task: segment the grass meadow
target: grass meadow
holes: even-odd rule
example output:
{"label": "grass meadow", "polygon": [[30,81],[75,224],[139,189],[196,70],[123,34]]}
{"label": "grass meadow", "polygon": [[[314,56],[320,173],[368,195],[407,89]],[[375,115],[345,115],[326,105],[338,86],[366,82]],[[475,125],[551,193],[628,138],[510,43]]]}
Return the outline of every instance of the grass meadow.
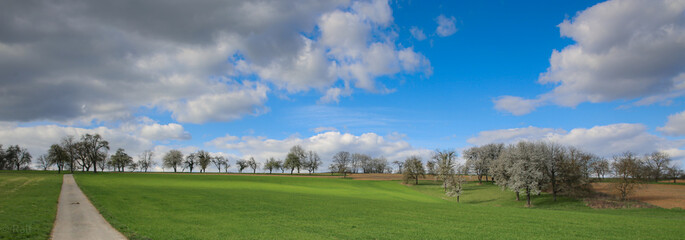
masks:
{"label": "grass meadow", "polygon": [[252,239],[497,239],[681,239],[685,234],[685,211],[662,209],[590,209],[578,200],[563,198],[555,204],[547,194],[535,197],[533,208],[525,208],[522,202],[516,202],[512,192],[503,192],[491,184],[478,185],[474,183],[467,185],[461,204],[442,196],[440,186],[429,180],[423,181],[417,186],[405,186],[396,181],[363,181],[334,178],[282,177],[276,176],[169,174],[104,174],[76,174],[76,179],[81,188],[109,222],[116,228],[132,239],[224,239],[229,238]]}
{"label": "grass meadow", "polygon": [[62,178],[62,174],[51,173],[11,171],[2,171],[0,174],[0,239],[48,239],[56,216],[57,204],[61,188]]}

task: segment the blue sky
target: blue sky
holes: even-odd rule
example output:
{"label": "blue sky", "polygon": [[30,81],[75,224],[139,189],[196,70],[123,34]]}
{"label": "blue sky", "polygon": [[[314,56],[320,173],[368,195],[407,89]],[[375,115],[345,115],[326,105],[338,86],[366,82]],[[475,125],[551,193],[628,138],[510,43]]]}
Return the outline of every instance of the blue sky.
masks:
{"label": "blue sky", "polygon": [[[685,116],[682,101],[685,87],[685,4],[665,1],[614,0],[610,1],[340,1],[258,3],[201,1],[187,6],[172,6],[162,1],[149,1],[136,12],[127,11],[126,3],[88,3],[81,7],[51,8],[43,3],[18,3],[2,15],[8,19],[21,19],[35,27],[27,27],[16,20],[0,26],[0,72],[3,96],[0,143],[25,145],[37,156],[62,137],[92,132],[103,134],[114,147],[124,147],[133,155],[152,148],[158,158],[170,149],[177,148],[187,153],[201,148],[236,159],[252,156],[258,158],[281,157],[294,143],[321,152],[326,162],[335,151],[347,150],[385,156],[393,160],[415,155],[429,157],[432,149],[454,148],[458,150],[489,142],[511,143],[520,140],[546,140],[576,146],[606,157],[628,150],[637,152],[666,151],[678,161],[684,156]],[[178,19],[177,13],[195,17]]]}

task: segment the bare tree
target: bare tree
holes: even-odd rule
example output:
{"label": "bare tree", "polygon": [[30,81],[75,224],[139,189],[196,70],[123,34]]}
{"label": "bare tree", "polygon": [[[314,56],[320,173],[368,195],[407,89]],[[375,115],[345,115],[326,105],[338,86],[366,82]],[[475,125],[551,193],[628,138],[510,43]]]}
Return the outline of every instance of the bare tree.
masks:
{"label": "bare tree", "polygon": [[181,151],[173,149],[166,153],[163,158],[163,167],[169,168],[173,168],[174,172],[177,172],[177,168],[181,167],[182,163],[184,157]]}
{"label": "bare tree", "polygon": [[62,173],[61,172],[68,163],[69,159],[68,153],[58,144],[53,144],[48,151],[48,155],[47,156],[49,161],[56,165],[58,169],[58,173]]}
{"label": "bare tree", "polygon": [[305,161],[304,162],[303,166],[308,170],[309,174],[311,174],[317,170],[322,163],[320,158],[318,154],[314,151],[309,151],[307,152],[307,156]]}
{"label": "bare tree", "polygon": [[27,168],[31,161],[32,156],[31,155],[26,148],[21,148],[18,144],[13,146],[9,146],[4,155],[5,160],[8,169],[21,170]]}
{"label": "bare tree", "polygon": [[360,169],[364,170],[363,169],[364,164],[371,158],[367,155],[358,153],[355,153],[351,155],[350,172],[353,173],[358,173]]}
{"label": "bare tree", "polygon": [[152,159],[155,153],[150,150],[145,150],[139,155],[139,159],[138,164],[141,170],[142,171],[147,172],[149,168],[152,168],[155,164],[155,163]]}
{"label": "bare tree", "polygon": [[105,140],[98,134],[90,135],[92,134],[86,134],[81,137],[83,156],[84,161],[87,163],[86,168],[87,172],[90,165],[94,167],[94,172],[97,172],[97,163],[100,161],[105,161],[107,153],[110,149],[109,142]]}
{"label": "bare tree", "polygon": [[559,192],[559,188],[558,184],[560,180],[562,174],[562,170],[564,163],[566,159],[565,157],[566,151],[564,147],[558,144],[554,143],[546,143],[542,142],[537,144],[540,149],[537,150],[541,153],[541,158],[542,170],[546,176],[546,180],[548,180],[550,184],[554,201],[557,201],[557,193]]}
{"label": "bare tree", "polygon": [[671,160],[670,156],[666,153],[656,151],[652,153],[645,156],[646,164],[648,170],[650,174],[654,181],[658,182],[661,176],[666,172]]}
{"label": "bare tree", "polygon": [[345,151],[342,151],[337,153],[333,156],[333,163],[331,166],[331,170],[340,173],[342,173],[345,179],[347,173],[351,170],[352,157],[350,153]]}
{"label": "bare tree", "polygon": [[192,153],[187,156],[186,155],[186,159],[183,163],[184,169],[187,168],[188,168],[190,173],[192,173],[193,168],[197,165],[197,155],[194,153]]}
{"label": "bare tree", "polygon": [[485,176],[489,167],[487,164],[483,155],[483,150],[479,147],[471,147],[463,152],[463,156],[466,160],[466,164],[468,168],[472,169],[476,174],[480,185],[482,182],[482,177]]}
{"label": "bare tree", "polygon": [[[300,173],[300,169],[303,165],[303,163],[305,160],[307,156],[306,155],[306,151],[299,145],[294,145],[290,150],[289,155],[292,154],[296,157],[295,158],[291,158],[290,167],[293,167],[297,169],[298,174]],[[291,173],[292,175],[292,170]]]}
{"label": "bare tree", "polygon": [[53,164],[49,159],[48,155],[46,154],[42,155],[37,158],[37,163],[40,168],[44,171],[45,171],[53,165]]}
{"label": "bare tree", "polygon": [[283,174],[285,171],[284,162],[280,159],[276,161],[275,164],[274,168],[277,170],[278,169],[280,169],[282,172]]}
{"label": "bare tree", "polygon": [[674,166],[667,167],[666,176],[667,177],[673,180],[673,184],[674,183],[678,182],[676,180],[684,175],[683,170],[679,169],[676,165],[672,165]]}
{"label": "bare tree", "polygon": [[591,165],[592,172],[596,174],[598,179],[604,179],[605,175],[609,173],[610,171],[610,165],[608,160],[604,158],[602,158],[597,161],[593,162]]}
{"label": "bare tree", "polygon": [[463,156],[467,160],[466,165],[474,171],[478,177],[479,183],[482,183],[482,178],[485,177],[485,181],[488,182],[489,169],[492,164],[499,156],[504,148],[504,144],[496,144],[492,143],[479,147],[473,147],[468,149],[464,151]]}
{"label": "bare tree", "polygon": [[427,170],[427,174],[430,175],[434,175],[436,182],[438,178],[437,173],[437,169],[435,161],[427,161],[426,166]]}
{"label": "bare tree", "polygon": [[[228,165],[228,160],[223,156],[214,156],[211,161],[216,167],[219,173],[220,171],[221,173],[221,168],[222,170],[223,166]],[[226,172],[227,170],[228,166],[227,168],[226,166]]]}
{"label": "bare tree", "polygon": [[638,171],[640,171],[640,161],[634,153],[630,152],[625,152],[622,154],[614,157],[614,161],[612,164],[613,169],[618,181],[613,183],[614,188],[618,191],[622,200],[626,200],[629,195],[634,191],[635,187],[639,184],[639,180],[636,176]]}
{"label": "bare tree", "polygon": [[125,149],[119,148],[115,153],[115,154],[110,157],[111,165],[117,170],[115,171],[124,172],[126,167],[132,165],[133,161],[132,157],[125,153]]}
{"label": "bare tree", "polygon": [[243,173],[242,172],[245,168],[249,167],[249,165],[247,161],[242,159],[237,161],[236,162],[237,166],[238,164],[239,169],[239,173]]}
{"label": "bare tree", "polygon": [[418,185],[418,181],[419,177],[424,177],[425,179],[425,170],[421,160],[420,157],[416,156],[411,156],[406,159],[403,165],[404,166],[404,170],[403,177],[404,183],[408,183],[410,180],[414,180],[416,185]]}
{"label": "bare tree", "polygon": [[265,162],[264,166],[264,170],[268,170],[270,175],[271,173],[272,175],[272,171],[278,169],[278,161],[277,161],[272,157]]}
{"label": "bare tree", "polygon": [[253,157],[249,157],[251,158],[247,161],[248,166],[253,169],[253,173],[256,173],[256,169],[257,169],[259,165]]}
{"label": "bare tree", "polygon": [[65,137],[61,140],[61,147],[65,152],[68,159],[67,166],[68,164],[71,173],[73,173],[76,166],[77,150],[76,142],[75,142],[74,138],[75,137],[70,135]]}
{"label": "bare tree", "polygon": [[200,172],[206,172],[207,165],[208,167],[211,162],[212,158],[210,154],[207,152],[203,150],[200,150],[195,154],[197,163],[200,167]]}
{"label": "bare tree", "polygon": [[403,169],[404,162],[403,162],[396,160],[397,161],[393,161],[393,165],[394,163],[398,168],[398,173],[401,174],[404,172],[402,171]]}

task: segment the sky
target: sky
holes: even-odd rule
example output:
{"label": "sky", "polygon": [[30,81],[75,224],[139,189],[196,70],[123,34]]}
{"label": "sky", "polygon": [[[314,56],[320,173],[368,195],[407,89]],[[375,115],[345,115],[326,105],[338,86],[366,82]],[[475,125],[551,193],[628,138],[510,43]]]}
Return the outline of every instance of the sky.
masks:
{"label": "sky", "polygon": [[135,157],[145,150],[153,150],[157,161],[172,148],[187,154],[202,149],[234,160],[251,157],[263,163],[268,157],[283,158],[294,144],[318,152],[327,167],[334,152],[345,151],[364,153],[394,161],[415,155],[428,159],[434,149],[454,149],[459,152],[469,147],[492,143],[513,143],[520,140],[551,141],[575,147],[609,158],[626,150],[641,154],[657,151],[668,152],[682,168],[685,157],[685,1],[670,0],[548,1],[350,1],[346,0],[258,1],[113,1],[7,1],[0,10],[0,144],[25,146],[35,157],[45,153],[50,145],[66,136],[97,132],[109,141],[112,154],[118,147]]}

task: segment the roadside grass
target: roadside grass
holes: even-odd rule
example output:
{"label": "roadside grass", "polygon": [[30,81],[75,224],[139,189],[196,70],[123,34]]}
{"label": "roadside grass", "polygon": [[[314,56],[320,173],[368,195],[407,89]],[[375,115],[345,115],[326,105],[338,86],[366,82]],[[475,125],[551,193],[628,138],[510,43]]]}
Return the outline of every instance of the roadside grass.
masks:
{"label": "roadside grass", "polygon": [[359,181],[330,178],[298,178],[271,176],[152,174],[104,174],[75,174],[77,182],[93,203],[113,226],[132,239],[332,239],[489,239],[496,238],[519,239],[525,238],[542,239],[632,239],[637,238],[678,239],[685,235],[685,211],[660,209],[620,210],[597,210],[584,207],[577,201],[569,199],[553,206],[541,198],[535,198],[535,208],[521,208],[523,203],[514,201],[513,197],[491,185],[470,186],[473,193],[464,195],[463,204],[443,199],[438,185],[405,186],[396,181]]}
{"label": "roadside grass", "polygon": [[61,188],[62,180],[62,175],[55,172],[27,171],[0,171],[0,239],[48,239],[56,216],[57,204]]}

